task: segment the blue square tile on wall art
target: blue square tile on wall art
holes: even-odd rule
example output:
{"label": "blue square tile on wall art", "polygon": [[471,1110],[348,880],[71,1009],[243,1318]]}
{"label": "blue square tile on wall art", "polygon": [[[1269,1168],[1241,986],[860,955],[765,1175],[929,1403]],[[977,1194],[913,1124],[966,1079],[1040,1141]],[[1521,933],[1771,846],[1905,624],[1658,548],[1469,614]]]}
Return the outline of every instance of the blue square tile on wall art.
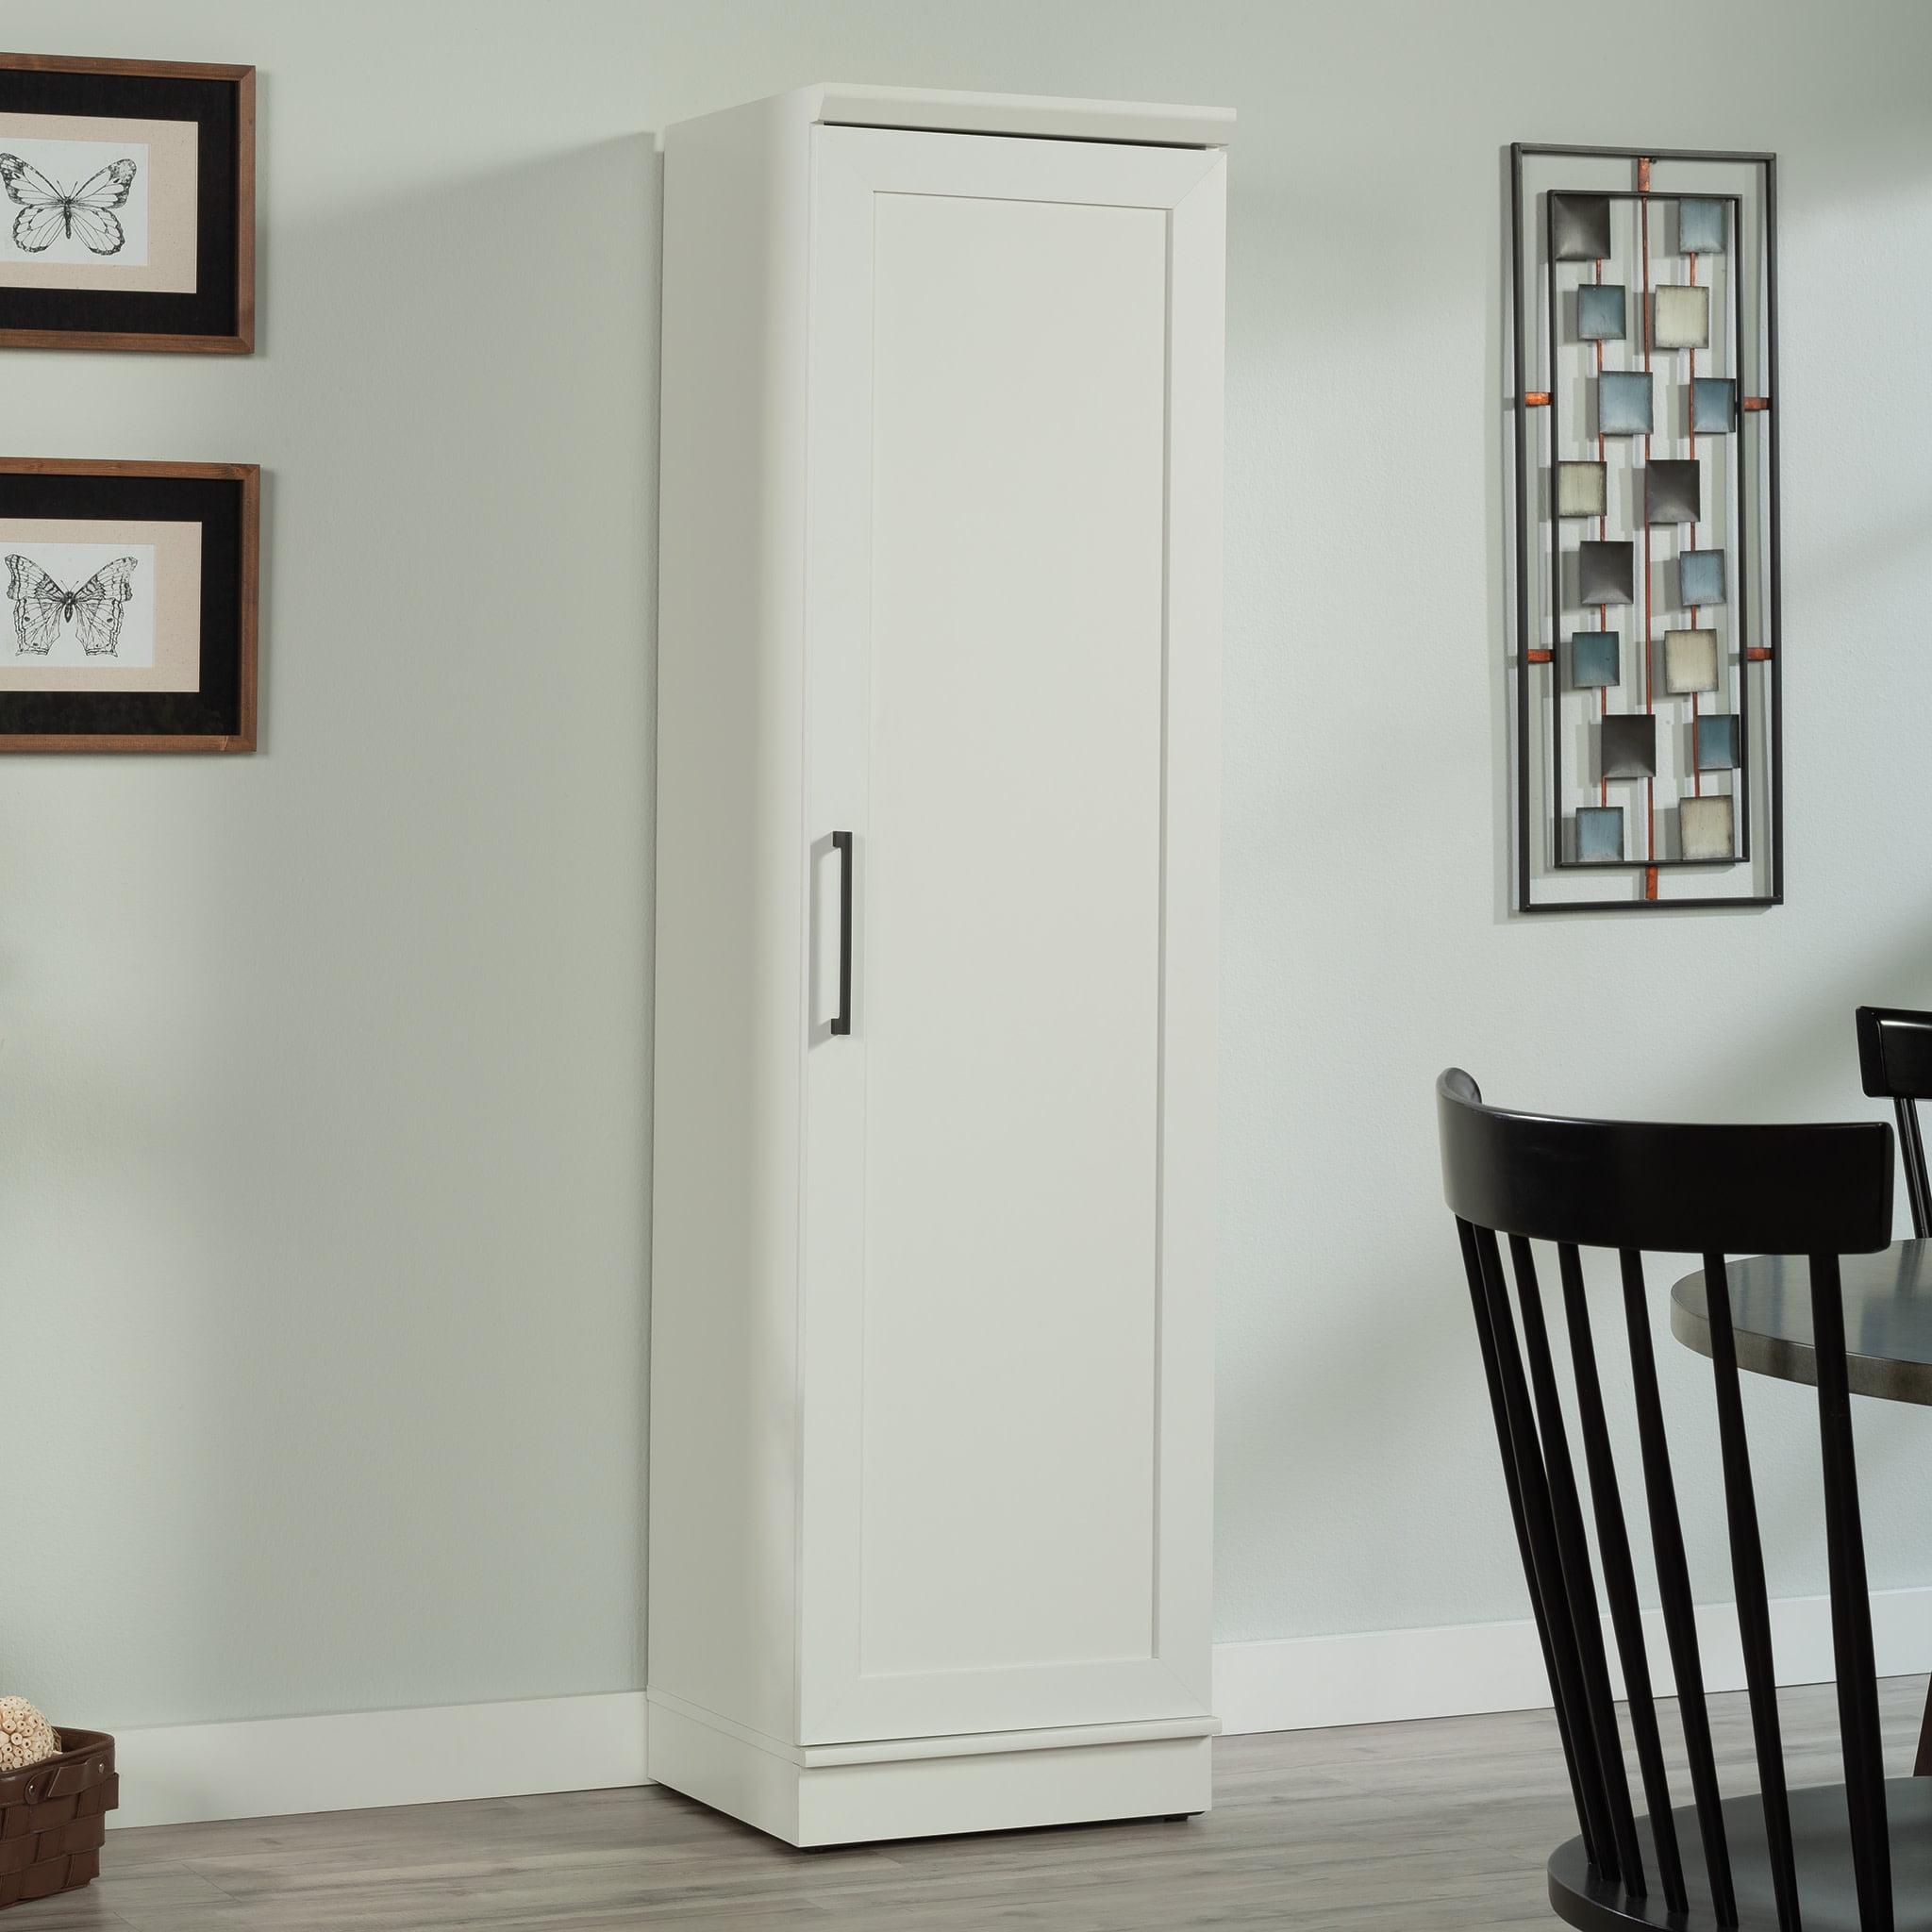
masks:
{"label": "blue square tile on wall art", "polygon": [[1726,206],[1723,201],[1702,198],[1685,198],[1679,202],[1679,252],[1685,254],[1716,254],[1724,252]]}
{"label": "blue square tile on wall art", "polygon": [[1572,685],[1579,690],[1616,687],[1620,682],[1620,635],[1616,630],[1600,629],[1574,633],[1571,638]]}
{"label": "blue square tile on wall art", "polygon": [[1604,435],[1649,435],[1653,430],[1652,375],[1642,372],[1607,372],[1598,378],[1598,428]]}
{"label": "blue square tile on wall art", "polygon": [[1715,714],[1699,717],[1695,722],[1694,734],[1695,767],[1700,773],[1735,769],[1740,762],[1739,720],[1734,714]]}
{"label": "blue square tile on wall art", "polygon": [[1721,605],[1726,603],[1724,554],[1721,549],[1685,551],[1679,560],[1679,606],[1686,608]]}
{"label": "blue square tile on wall art", "polygon": [[1622,285],[1582,284],[1577,291],[1577,334],[1580,341],[1622,340],[1626,334],[1625,291]]}
{"label": "blue square tile on wall art", "polygon": [[1732,378],[1696,377],[1690,382],[1690,428],[1692,434],[1728,434],[1734,430],[1736,420],[1736,383]]}
{"label": "blue square tile on wall art", "polygon": [[1577,859],[1581,862],[1621,861],[1624,858],[1624,810],[1619,807],[1587,807],[1578,808],[1575,817]]}

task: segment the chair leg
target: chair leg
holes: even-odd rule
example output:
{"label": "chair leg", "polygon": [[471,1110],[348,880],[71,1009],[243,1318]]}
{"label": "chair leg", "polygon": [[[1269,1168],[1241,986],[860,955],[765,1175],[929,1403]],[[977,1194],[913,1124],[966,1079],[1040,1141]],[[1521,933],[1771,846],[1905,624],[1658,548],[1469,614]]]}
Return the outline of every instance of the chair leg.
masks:
{"label": "chair leg", "polygon": [[1928,1688],[1927,1703],[1922,1724],[1913,1771],[1914,1776],[1932,1776],[1932,1688]]}

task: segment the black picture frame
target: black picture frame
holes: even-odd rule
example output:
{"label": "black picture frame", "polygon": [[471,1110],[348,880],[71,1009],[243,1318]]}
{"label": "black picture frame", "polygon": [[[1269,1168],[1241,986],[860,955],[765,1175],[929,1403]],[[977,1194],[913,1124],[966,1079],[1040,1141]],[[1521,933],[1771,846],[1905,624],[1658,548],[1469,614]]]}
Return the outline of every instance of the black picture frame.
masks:
{"label": "black picture frame", "polygon": [[199,680],[195,691],[0,691],[0,753],[80,752],[252,752],[256,749],[258,637],[259,466],[250,464],[121,462],[0,458],[0,519],[191,522],[200,525]]}
{"label": "black picture frame", "polygon": [[[0,287],[0,347],[250,354],[255,342],[255,69],[249,66],[89,58],[0,52],[0,113],[192,122],[196,129],[195,287],[191,291]],[[0,218],[20,219],[12,200],[0,201]]]}

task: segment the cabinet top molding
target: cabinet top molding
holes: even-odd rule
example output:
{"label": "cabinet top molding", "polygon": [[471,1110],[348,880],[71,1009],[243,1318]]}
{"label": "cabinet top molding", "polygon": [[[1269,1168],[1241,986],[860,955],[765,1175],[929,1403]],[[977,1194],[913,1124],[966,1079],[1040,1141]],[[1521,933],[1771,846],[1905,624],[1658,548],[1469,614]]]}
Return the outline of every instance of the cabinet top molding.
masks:
{"label": "cabinet top molding", "polygon": [[767,104],[793,113],[802,125],[836,125],[915,130],[1182,146],[1219,149],[1231,145],[1236,116],[1230,108],[891,87],[858,83],[822,82],[790,92]]}

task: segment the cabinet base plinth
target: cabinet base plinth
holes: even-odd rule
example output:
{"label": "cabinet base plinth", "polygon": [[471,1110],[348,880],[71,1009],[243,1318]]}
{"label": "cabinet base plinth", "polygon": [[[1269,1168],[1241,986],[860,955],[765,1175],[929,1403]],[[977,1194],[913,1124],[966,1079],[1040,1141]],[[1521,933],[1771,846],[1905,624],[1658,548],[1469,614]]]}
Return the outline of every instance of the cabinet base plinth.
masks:
{"label": "cabinet base plinth", "polygon": [[993,1751],[968,1748],[956,1755],[882,1757],[874,1761],[812,1764],[715,1727],[688,1713],[654,1700],[649,1709],[648,1767],[652,1779],[800,1848],[1081,1823],[1193,1815],[1209,1807],[1212,1720],[1200,1720],[1204,1735],[1120,1738],[1124,1726],[1109,1725],[1106,1741],[1083,1741],[1079,1729],[1040,1733],[1028,1748]]}

